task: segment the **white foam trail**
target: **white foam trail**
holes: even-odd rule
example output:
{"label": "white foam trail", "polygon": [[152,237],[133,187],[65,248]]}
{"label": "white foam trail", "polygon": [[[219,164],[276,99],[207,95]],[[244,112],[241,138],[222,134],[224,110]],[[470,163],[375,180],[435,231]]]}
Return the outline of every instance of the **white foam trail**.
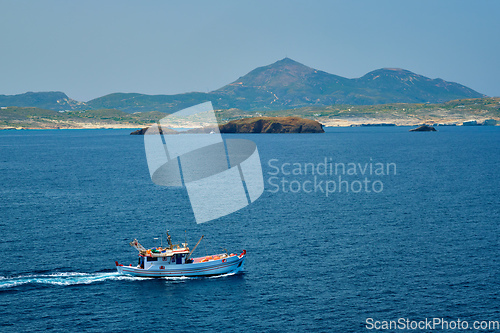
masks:
{"label": "white foam trail", "polygon": [[71,285],[88,284],[108,280],[139,280],[140,278],[122,275],[117,272],[103,273],[89,273],[67,272],[62,273],[42,274],[31,274],[8,278],[9,277],[0,277],[0,288],[8,288],[26,284],[41,284],[67,286]]}
{"label": "white foam trail", "polygon": [[235,271],[231,272],[224,274],[213,276],[207,277],[212,279],[216,278],[219,278],[226,277],[234,275],[238,273],[238,271]]}
{"label": "white foam trail", "polygon": [[158,279],[173,281],[178,280],[184,280],[195,279],[198,277],[192,277],[183,276],[179,277],[162,277]]}
{"label": "white foam trail", "polygon": [[[34,274],[22,275],[15,277],[6,277],[0,276],[0,289],[9,288],[26,284],[39,284],[65,286],[76,285],[84,285],[109,280],[126,280],[130,281],[139,280],[151,280],[151,278],[137,277],[119,274],[118,272],[100,273],[59,272],[61,273],[41,274]],[[180,281],[203,278],[204,277],[187,277],[163,277],[158,279],[169,281]],[[208,277],[206,278],[220,278],[234,275],[239,272],[229,272],[231,273]]]}

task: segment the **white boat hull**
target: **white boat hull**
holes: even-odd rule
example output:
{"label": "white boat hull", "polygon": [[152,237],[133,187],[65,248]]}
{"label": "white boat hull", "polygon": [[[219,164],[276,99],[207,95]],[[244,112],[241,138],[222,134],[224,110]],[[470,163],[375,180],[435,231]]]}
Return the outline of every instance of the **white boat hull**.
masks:
{"label": "white boat hull", "polygon": [[239,256],[233,256],[222,259],[212,260],[205,262],[199,262],[195,261],[195,263],[163,265],[164,266],[156,265],[152,266],[147,269],[144,269],[132,266],[126,266],[116,263],[117,271],[121,274],[142,277],[152,277],[156,278],[167,277],[211,276],[238,272],[243,270],[244,263],[246,256],[243,254]]}

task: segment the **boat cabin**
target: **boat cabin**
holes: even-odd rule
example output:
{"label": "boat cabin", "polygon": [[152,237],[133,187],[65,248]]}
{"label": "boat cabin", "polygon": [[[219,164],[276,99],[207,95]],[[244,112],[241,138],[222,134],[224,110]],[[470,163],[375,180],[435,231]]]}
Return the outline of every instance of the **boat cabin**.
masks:
{"label": "boat cabin", "polygon": [[164,269],[169,265],[176,265],[193,263],[193,259],[189,258],[190,254],[195,250],[204,236],[202,236],[191,252],[187,243],[175,244],[177,245],[172,244],[171,238],[167,230],[167,235],[168,247],[162,247],[162,246],[150,249],[147,249],[140,244],[136,239],[129,243],[133,247],[139,251],[139,260],[137,268],[146,269],[146,270],[151,268],[156,269]]}
{"label": "boat cabin", "polygon": [[154,266],[161,269],[161,266],[174,265],[181,264],[190,263],[190,261],[186,262],[186,257],[189,252],[187,250],[186,253],[177,253],[167,256],[156,256],[144,255],[140,254],[139,257],[138,268],[148,269]]}

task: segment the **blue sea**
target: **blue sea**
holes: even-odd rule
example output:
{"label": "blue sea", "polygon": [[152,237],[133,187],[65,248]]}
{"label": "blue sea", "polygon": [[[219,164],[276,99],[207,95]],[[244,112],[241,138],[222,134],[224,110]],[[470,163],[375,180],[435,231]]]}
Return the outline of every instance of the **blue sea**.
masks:
{"label": "blue sea", "polygon": [[[186,189],[155,186],[150,180],[142,136],[129,136],[130,130],[54,130],[0,131],[0,255],[0,332],[132,332],[352,332],[391,331],[371,327],[368,323],[403,320],[417,322],[439,318],[447,322],[466,321],[470,328],[474,321],[500,321],[500,127],[439,127],[435,133],[410,133],[406,127],[369,127],[361,128],[328,128],[326,134],[223,135],[227,138],[247,138],[258,145],[266,190],[257,201],[237,212],[206,223],[196,224]],[[247,251],[245,272],[209,278],[142,279],[117,275],[114,262],[137,264],[137,252],[127,244],[135,238],[148,247],[158,245],[168,228],[175,244],[187,241],[193,246],[201,235],[206,235],[194,255]],[[345,165],[346,172],[318,173],[321,162],[328,167]],[[460,331],[440,327],[434,330],[416,329],[406,331]],[[381,172],[380,166],[391,165],[391,169]]]}

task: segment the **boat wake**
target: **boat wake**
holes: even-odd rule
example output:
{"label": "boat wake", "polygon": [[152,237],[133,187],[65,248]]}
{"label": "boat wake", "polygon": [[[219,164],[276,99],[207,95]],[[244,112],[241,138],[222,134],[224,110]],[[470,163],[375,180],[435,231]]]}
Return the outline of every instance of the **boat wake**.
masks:
{"label": "boat wake", "polygon": [[[156,279],[123,275],[116,272],[85,273],[73,272],[59,272],[61,273],[43,274],[34,274],[22,275],[14,277],[0,277],[0,290],[14,287],[22,285],[52,285],[61,286],[84,285],[105,281],[112,280],[132,281],[137,280],[143,281],[160,280],[176,281],[198,279],[201,277],[164,277]],[[235,275],[236,273],[234,272],[229,273],[216,276],[208,277],[206,278],[218,278]]]}
{"label": "boat wake", "polygon": [[55,285],[61,286],[82,285],[109,280],[139,280],[139,278],[121,275],[116,272],[102,273],[89,273],[67,272],[60,272],[62,273],[42,274],[32,274],[13,277],[0,277],[0,289],[15,287],[21,285],[32,284]]}
{"label": "boat wake", "polygon": [[214,279],[222,278],[235,275],[239,273],[241,271],[234,271],[232,272],[231,272],[223,274],[212,276],[207,277],[207,278]]}

